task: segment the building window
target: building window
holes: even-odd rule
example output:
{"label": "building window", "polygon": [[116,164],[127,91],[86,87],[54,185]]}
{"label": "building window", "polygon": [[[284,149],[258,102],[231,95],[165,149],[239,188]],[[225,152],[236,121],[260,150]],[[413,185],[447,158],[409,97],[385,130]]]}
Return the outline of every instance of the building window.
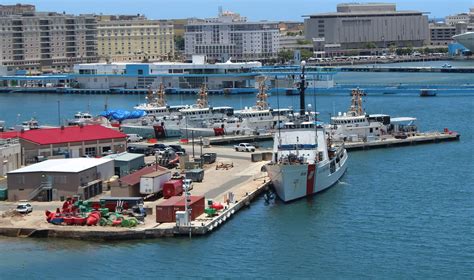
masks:
{"label": "building window", "polygon": [[95,156],[96,154],[96,148],[94,147],[87,147],[89,148],[85,148],[85,155],[90,156]]}

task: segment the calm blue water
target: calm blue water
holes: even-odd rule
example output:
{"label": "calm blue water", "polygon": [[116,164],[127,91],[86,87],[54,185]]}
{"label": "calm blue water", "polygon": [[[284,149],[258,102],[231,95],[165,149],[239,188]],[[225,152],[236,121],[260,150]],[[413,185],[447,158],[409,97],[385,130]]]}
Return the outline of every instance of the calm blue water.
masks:
{"label": "calm blue water", "polygon": [[[417,117],[420,128],[426,130],[449,128],[462,133],[461,141],[350,153],[349,170],[341,182],[324,193],[286,205],[281,204],[265,205],[262,199],[255,202],[251,208],[240,213],[210,236],[190,240],[186,238],[112,243],[104,243],[56,240],[0,238],[0,270],[4,279],[70,278],[142,278],[159,276],[166,279],[180,277],[237,278],[318,278],[322,279],[375,278],[408,279],[416,278],[457,279],[472,279],[474,275],[474,95],[439,95],[433,98],[422,98],[412,95],[367,96],[365,105],[368,112]],[[86,110],[89,101],[92,113],[101,111],[105,96],[2,95],[0,97],[0,118],[14,123],[18,113],[27,118],[35,112],[39,119],[47,123],[57,122],[56,101],[61,98],[62,113],[68,109],[70,115],[79,110]],[[317,97],[317,109],[327,121],[330,112],[346,110],[349,102],[348,94],[334,96],[322,95]],[[254,102],[254,96],[210,97],[215,105],[249,106]],[[109,107],[119,106],[123,108],[138,103],[138,96],[109,97]],[[299,100],[295,97],[280,96],[279,104],[297,106]],[[173,103],[181,103],[180,97],[171,97]],[[271,103],[276,104],[276,96],[271,96]],[[385,74],[385,80],[391,80],[392,76]],[[423,80],[411,74],[413,80]],[[474,77],[469,76],[466,80],[472,82]],[[193,98],[184,96],[185,101]]]}

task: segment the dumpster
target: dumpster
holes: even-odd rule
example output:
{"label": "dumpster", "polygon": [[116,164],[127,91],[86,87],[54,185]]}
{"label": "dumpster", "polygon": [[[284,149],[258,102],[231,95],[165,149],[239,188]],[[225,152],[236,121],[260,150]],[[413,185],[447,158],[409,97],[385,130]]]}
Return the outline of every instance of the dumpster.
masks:
{"label": "dumpster", "polygon": [[204,170],[199,168],[195,169],[187,170],[185,174],[186,179],[190,179],[194,182],[202,182],[202,181],[204,177]]}
{"label": "dumpster", "polygon": [[216,160],[217,154],[215,153],[206,153],[201,156],[202,160],[203,158],[203,163],[206,164],[211,164],[215,162]]}
{"label": "dumpster", "polygon": [[0,188],[0,201],[3,201],[8,199],[8,189],[6,188]]}

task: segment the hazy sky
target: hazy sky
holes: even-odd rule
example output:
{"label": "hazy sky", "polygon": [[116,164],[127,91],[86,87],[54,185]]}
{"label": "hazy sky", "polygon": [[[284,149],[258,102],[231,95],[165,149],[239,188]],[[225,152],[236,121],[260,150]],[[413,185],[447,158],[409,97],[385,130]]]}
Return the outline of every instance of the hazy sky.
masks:
{"label": "hazy sky", "polygon": [[[337,3],[346,2],[387,2],[396,3],[399,10],[418,10],[430,13],[429,17],[439,18],[444,16],[468,11],[470,7],[474,7],[474,0],[399,0],[385,1],[367,0],[363,1],[346,0],[261,0],[30,0],[22,3],[35,4],[38,11],[53,11],[70,13],[74,14],[85,13],[124,14],[144,14],[151,19],[164,19],[197,17],[201,18],[216,16],[218,7],[223,5],[223,9],[235,11],[252,20],[302,20],[301,16],[314,13],[335,11]],[[0,0],[0,4],[15,4],[21,0]]]}

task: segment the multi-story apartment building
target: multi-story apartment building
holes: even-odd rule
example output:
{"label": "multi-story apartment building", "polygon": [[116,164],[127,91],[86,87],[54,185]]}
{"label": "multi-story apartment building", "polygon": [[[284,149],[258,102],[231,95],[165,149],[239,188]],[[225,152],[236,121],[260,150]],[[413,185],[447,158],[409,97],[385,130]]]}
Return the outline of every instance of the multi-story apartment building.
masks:
{"label": "multi-story apartment building", "polygon": [[33,71],[48,71],[63,70],[71,68],[75,64],[93,62],[97,61],[96,38],[96,21],[93,15],[79,15],[79,16],[46,12],[24,12],[20,14],[14,14],[10,13],[4,16],[0,16],[0,65],[4,65],[16,69],[23,69]]}
{"label": "multi-story apartment building", "polygon": [[0,16],[4,16],[18,14],[30,13],[31,14],[35,12],[35,7],[34,5],[24,4],[17,4],[15,5],[0,5]]}
{"label": "multi-story apartment building", "polygon": [[172,59],[175,51],[174,46],[174,30],[172,21],[160,20],[153,20],[147,19],[143,16],[98,16],[98,51],[100,59],[104,60],[117,62],[122,61],[158,61]]}
{"label": "multi-story apartment building", "polygon": [[305,21],[305,33],[306,39],[333,46],[338,45],[341,50],[360,49],[386,48],[389,46],[404,47],[408,46],[417,47],[423,46],[429,40],[428,17],[421,12],[417,11],[396,11],[396,4],[372,3],[366,4],[352,3],[350,4],[341,4],[337,5],[337,12],[311,15],[307,15]]}
{"label": "multi-story apartment building", "polygon": [[190,19],[185,27],[185,51],[186,59],[190,60],[194,54],[206,55],[209,60],[224,61],[231,59],[237,61],[242,61],[259,60],[263,61],[277,58],[279,47],[279,35],[280,37],[278,22],[248,22],[246,18],[234,13],[228,11],[224,12],[220,11],[218,18],[198,19]]}

